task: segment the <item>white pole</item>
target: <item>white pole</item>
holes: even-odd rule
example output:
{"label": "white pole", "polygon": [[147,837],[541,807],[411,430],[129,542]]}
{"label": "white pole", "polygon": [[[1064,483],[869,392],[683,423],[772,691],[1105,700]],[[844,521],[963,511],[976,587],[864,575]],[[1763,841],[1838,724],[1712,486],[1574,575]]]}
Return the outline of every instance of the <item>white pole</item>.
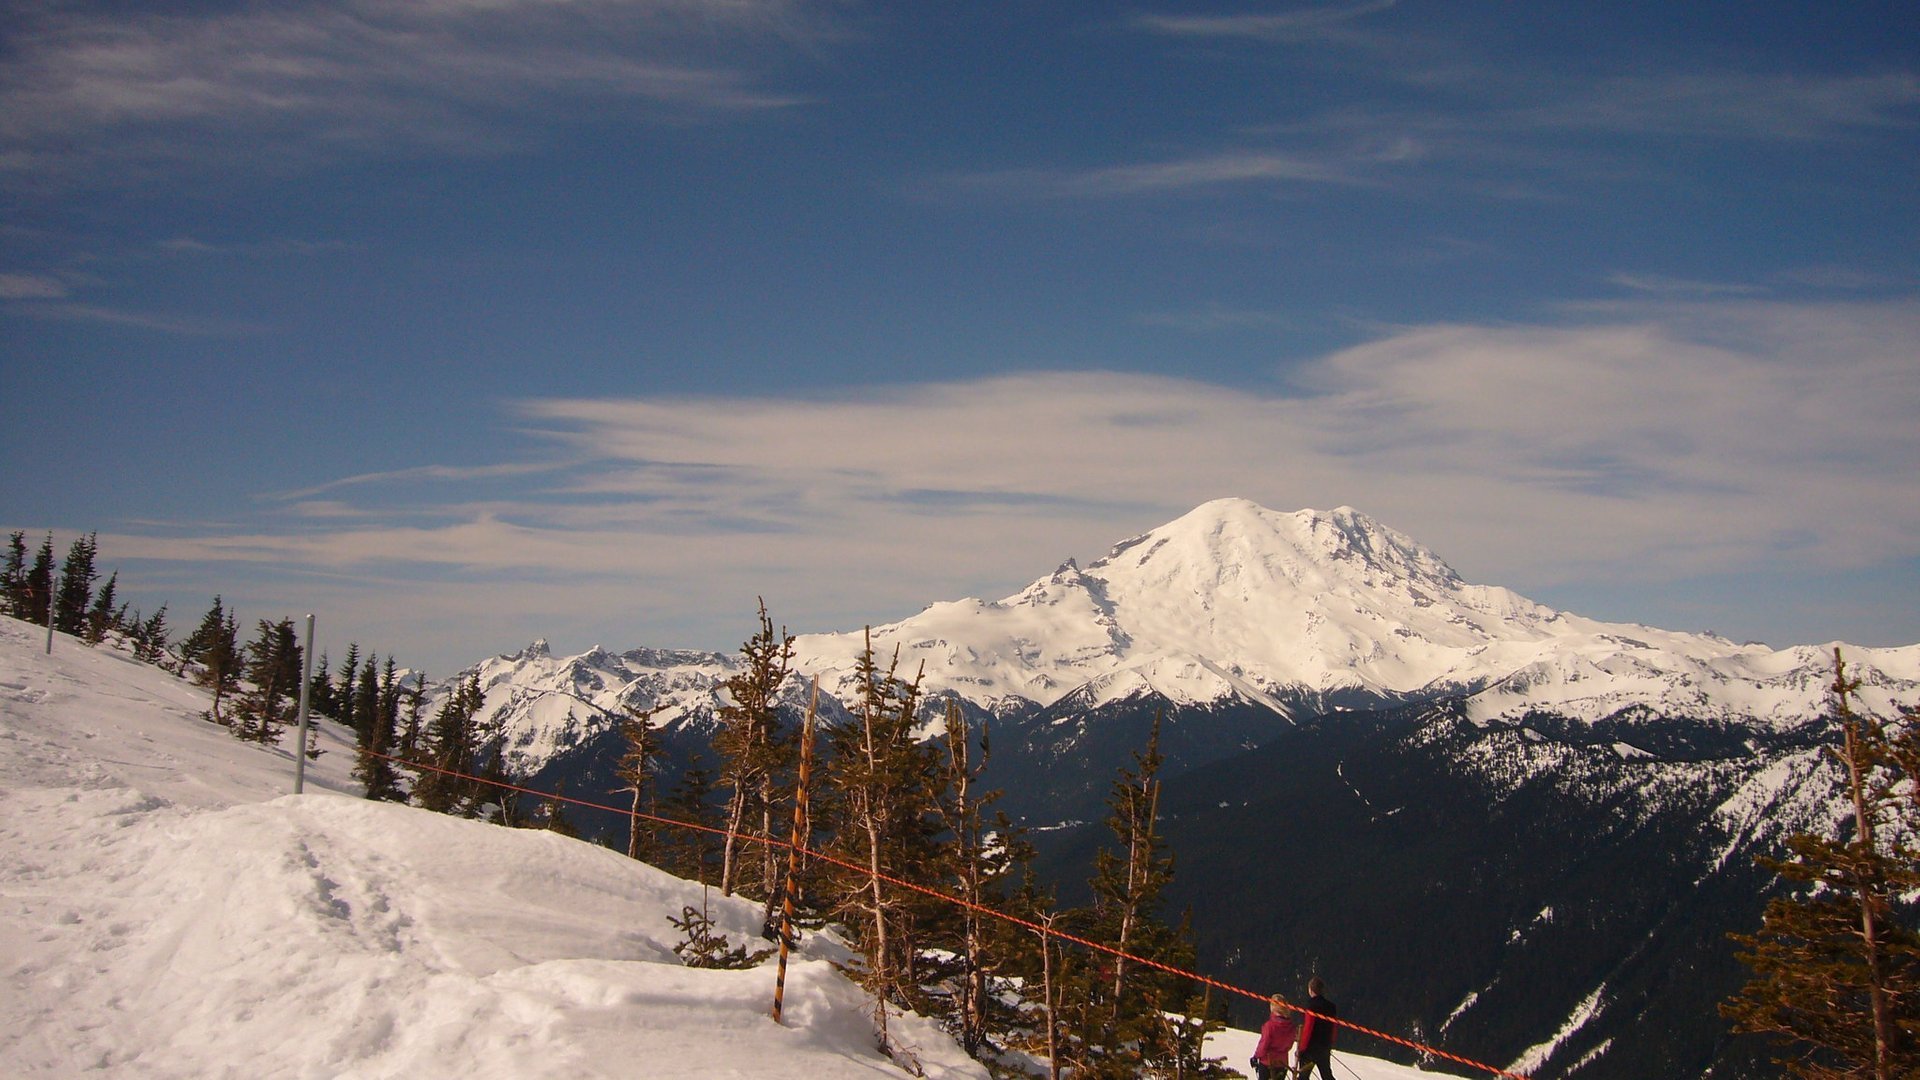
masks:
{"label": "white pole", "polygon": [[315,616],[310,612],[306,618],[306,635],[303,657],[303,672],[299,695],[298,714],[298,732],[295,755],[296,768],[293,792],[298,795],[303,793],[309,722],[309,707],[312,677]]}

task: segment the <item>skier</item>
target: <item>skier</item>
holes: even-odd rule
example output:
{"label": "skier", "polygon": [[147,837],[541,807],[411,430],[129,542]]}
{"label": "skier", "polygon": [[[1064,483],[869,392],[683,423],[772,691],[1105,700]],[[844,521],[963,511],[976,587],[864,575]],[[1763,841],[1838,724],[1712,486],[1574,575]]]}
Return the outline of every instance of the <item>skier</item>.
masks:
{"label": "skier", "polygon": [[1259,1080],[1282,1080],[1290,1071],[1288,1060],[1296,1041],[1298,1030],[1281,997],[1277,995],[1270,998],[1270,1015],[1261,1029],[1260,1039],[1251,1061]]}
{"label": "skier", "polygon": [[1314,1067],[1318,1066],[1322,1080],[1334,1080],[1331,1065],[1335,1024],[1331,1021],[1337,1014],[1337,1007],[1324,997],[1325,985],[1321,977],[1313,976],[1307,987],[1309,996],[1305,1006],[1306,1016],[1299,1040],[1298,1063],[1298,1080],[1308,1080]]}

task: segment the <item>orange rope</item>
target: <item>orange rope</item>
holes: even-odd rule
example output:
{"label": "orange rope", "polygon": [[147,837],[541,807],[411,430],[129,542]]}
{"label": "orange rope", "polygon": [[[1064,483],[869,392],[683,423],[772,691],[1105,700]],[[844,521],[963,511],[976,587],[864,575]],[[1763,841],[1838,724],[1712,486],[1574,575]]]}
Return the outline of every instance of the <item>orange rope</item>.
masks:
{"label": "orange rope", "polygon": [[[982,913],[1029,930],[1092,950],[1261,1002],[1269,1002],[1274,995],[1260,993],[1152,959],[1133,955],[1111,946],[1049,927],[1040,923],[944,893],[938,889],[880,873],[880,881]],[[359,752],[402,765],[483,784],[487,786],[726,837],[730,830],[561,795],[365,750]],[[1509,1080],[1530,1080],[1525,1076],[1424,1044],[1336,1017],[1319,1014],[1298,1006],[1291,1006],[1302,1013],[1340,1027]],[[735,832],[736,839],[779,847],[867,876],[869,869],[793,842]]]}

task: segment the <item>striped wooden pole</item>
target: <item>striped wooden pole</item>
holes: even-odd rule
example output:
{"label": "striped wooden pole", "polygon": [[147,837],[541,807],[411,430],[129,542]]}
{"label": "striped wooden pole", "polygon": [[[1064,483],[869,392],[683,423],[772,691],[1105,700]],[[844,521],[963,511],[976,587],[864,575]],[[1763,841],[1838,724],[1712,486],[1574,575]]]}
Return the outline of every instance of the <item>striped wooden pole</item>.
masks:
{"label": "striped wooden pole", "polygon": [[784,993],[794,910],[794,896],[800,853],[806,843],[807,813],[809,794],[814,722],[817,710],[818,692],[818,675],[812,682],[810,701],[803,723],[798,780],[795,798],[793,824],[787,871],[782,889],[782,908],[776,985],[772,1016],[776,1023],[782,1023]]}

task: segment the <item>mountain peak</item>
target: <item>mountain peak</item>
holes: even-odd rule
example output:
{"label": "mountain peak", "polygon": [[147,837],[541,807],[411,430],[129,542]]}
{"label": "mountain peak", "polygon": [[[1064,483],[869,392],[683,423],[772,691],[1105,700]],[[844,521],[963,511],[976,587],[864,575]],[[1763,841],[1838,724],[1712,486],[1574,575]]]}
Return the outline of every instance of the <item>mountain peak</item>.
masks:
{"label": "mountain peak", "polygon": [[1206,502],[1171,522],[1119,544],[1092,569],[1142,568],[1155,558],[1170,573],[1173,564],[1183,564],[1185,577],[1197,574],[1220,581],[1248,579],[1284,581],[1299,589],[1322,590],[1339,581],[1374,587],[1390,581],[1415,581],[1430,588],[1453,589],[1461,583],[1457,574],[1430,549],[1346,504],[1329,511],[1306,509],[1291,513],[1276,512],[1246,498],[1223,498]]}

